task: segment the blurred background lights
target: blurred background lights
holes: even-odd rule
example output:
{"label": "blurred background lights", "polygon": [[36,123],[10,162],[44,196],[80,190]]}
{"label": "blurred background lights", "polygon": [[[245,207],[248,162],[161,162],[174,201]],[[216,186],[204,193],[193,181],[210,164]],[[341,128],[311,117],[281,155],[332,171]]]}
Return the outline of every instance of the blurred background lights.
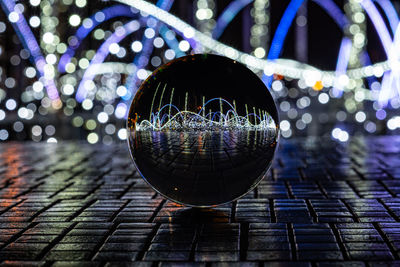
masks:
{"label": "blurred background lights", "polygon": [[116,43],[112,43],[109,47],[109,49],[110,53],[115,54],[117,54],[119,52],[120,48],[120,46]]}
{"label": "blurred background lights", "polygon": [[318,100],[321,104],[325,104],[329,102],[329,95],[325,93],[321,93],[320,95],[319,93]]}
{"label": "blurred background lights", "polygon": [[132,51],[137,53],[141,51],[143,46],[142,47],[142,43],[139,41],[134,41],[131,46]]}
{"label": "blurred background lights", "polygon": [[127,136],[127,132],[126,129],[120,129],[118,132],[118,138],[122,140],[126,140]]}
{"label": "blurred background lights", "polygon": [[79,25],[81,23],[81,19],[79,15],[75,14],[74,14],[70,16],[69,19],[69,23],[70,25],[75,27]]}
{"label": "blurred background lights", "polygon": [[339,128],[334,128],[331,133],[333,138],[337,139],[342,142],[344,142],[348,141],[349,137],[349,136],[348,132]]}
{"label": "blurred background lights", "polygon": [[8,131],[5,129],[1,129],[0,132],[0,140],[4,141],[8,139],[9,135]]}
{"label": "blurred background lights", "polygon": [[24,128],[24,124],[20,121],[16,121],[13,125],[13,130],[16,132],[21,132]]}
{"label": "blurred background lights", "polygon": [[190,49],[190,45],[189,42],[185,41],[187,40],[183,40],[179,42],[179,49],[184,52],[188,51]]}
{"label": "blurred background lights", "polygon": [[58,142],[56,138],[52,137],[51,137],[47,139],[47,143],[57,143]]}
{"label": "blurred background lights", "polygon": [[387,126],[390,130],[394,130],[398,128],[400,128],[400,116],[396,116],[394,117],[393,117],[387,121]]}
{"label": "blurred background lights", "polygon": [[75,2],[76,6],[82,8],[86,6],[87,2],[87,0],[76,0]]}
{"label": "blurred background lights", "polygon": [[4,22],[0,22],[0,33],[1,33],[5,32],[6,28],[6,24]]}
{"label": "blurred background lights", "polygon": [[289,121],[286,120],[282,120],[280,123],[280,127],[282,131],[288,131],[290,129],[290,125]]}
{"label": "blurred background lights", "polygon": [[6,108],[9,110],[14,110],[17,106],[17,104],[15,100],[13,99],[8,99],[6,102]]}
{"label": "blurred background lights", "polygon": [[39,125],[35,125],[34,127],[33,125],[31,132],[32,130],[32,135],[36,136],[40,136],[42,133],[42,129]]}
{"label": "blurred background lights", "polygon": [[41,0],[29,0],[30,4],[33,6],[38,6],[40,4]]}
{"label": "blurred background lights", "polygon": [[364,122],[366,118],[366,114],[364,112],[360,111],[356,113],[355,116],[356,121],[362,123],[360,122]]}
{"label": "blurred background lights", "polygon": [[43,41],[48,44],[51,44],[54,40],[54,35],[50,32],[46,32],[43,36]]}
{"label": "blurred background lights", "polygon": [[104,112],[100,112],[97,117],[98,121],[101,123],[106,123],[108,120],[108,114]]}
{"label": "blurred background lights", "polygon": [[[275,98],[281,117],[281,133],[284,138],[313,134],[328,136],[345,143],[351,134],[396,134],[400,132],[398,113],[400,106],[399,43],[394,25],[398,22],[400,0],[385,1],[387,8],[380,8],[381,1],[373,1],[369,7],[362,1],[305,1],[296,9],[286,1],[255,0],[251,1],[235,1],[197,0],[190,3],[171,1],[171,7],[163,6],[167,12],[161,12],[155,1],[129,0],[106,1],[98,0],[29,0],[25,1],[3,0],[10,9],[1,4],[0,19],[0,131],[4,130],[5,140],[26,140],[54,142],[58,140],[76,138],[96,143],[110,144],[121,140],[119,129],[124,128],[127,109],[139,86],[155,69],[172,60],[188,54],[206,52],[225,55],[246,65],[262,78]],[[367,8],[375,8],[384,23],[377,24]],[[42,134],[33,135],[32,126],[41,126]],[[291,22],[282,10],[290,10],[294,15]],[[330,19],[329,4],[337,13]],[[388,7],[398,13],[388,16]],[[287,30],[279,26],[281,22],[288,26]]]}
{"label": "blurred background lights", "polygon": [[175,58],[175,54],[174,50],[170,49],[167,49],[165,52],[165,57],[167,60],[171,60]]}
{"label": "blurred background lights", "polygon": [[87,140],[90,144],[94,144],[98,142],[99,140],[99,138],[97,134],[95,133],[90,133],[89,135],[88,133]]}
{"label": "blurred background lights", "polygon": [[4,120],[6,115],[6,113],[2,110],[0,108],[0,120]]}
{"label": "blurred background lights", "polygon": [[164,40],[160,37],[156,37],[153,42],[153,43],[156,48],[161,48],[164,44]]}
{"label": "blurred background lights", "polygon": [[16,23],[19,19],[19,14],[17,12],[13,11],[14,12],[11,12],[8,16],[9,21],[12,23]]}
{"label": "blurred background lights", "polygon": [[41,22],[39,17],[37,16],[32,16],[29,20],[29,24],[34,28],[35,28],[39,26]]}

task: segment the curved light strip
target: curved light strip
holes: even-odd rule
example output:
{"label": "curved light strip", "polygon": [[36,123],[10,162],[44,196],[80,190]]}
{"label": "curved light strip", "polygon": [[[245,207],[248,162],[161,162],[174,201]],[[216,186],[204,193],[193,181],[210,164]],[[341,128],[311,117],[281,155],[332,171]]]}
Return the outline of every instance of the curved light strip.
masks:
{"label": "curved light strip", "polygon": [[378,99],[378,103],[383,107],[387,106],[388,102],[391,97],[391,93],[392,93],[391,87],[393,80],[393,78],[389,71],[384,73],[381,83],[381,88],[379,92]]}
{"label": "curved light strip", "polygon": [[[62,73],[66,72],[65,67],[71,60],[74,55],[76,50],[80,45],[83,39],[85,39],[90,32],[99,25],[104,22],[108,20],[112,19],[116,17],[134,17],[135,15],[131,10],[131,8],[125,5],[116,5],[103,9],[97,12],[88,18],[93,22],[91,26],[87,28],[83,25],[80,26],[76,32],[75,36],[77,39],[77,43],[74,45],[68,47],[66,52],[62,55],[59,61],[58,68],[59,72]],[[104,14],[104,19],[101,21],[96,21],[95,16],[100,12]]]}
{"label": "curved light strip", "polygon": [[312,0],[328,13],[331,17],[342,30],[349,25],[349,21],[347,17],[342,11],[335,3],[335,2],[328,0]]}
{"label": "curved light strip", "polygon": [[[400,58],[399,54],[395,54],[396,60],[392,65],[391,68],[391,73],[392,75],[396,75],[397,79],[396,81],[397,89],[397,95],[400,96],[400,79],[399,75],[400,67]],[[397,28],[394,35],[394,43],[392,48],[394,51],[398,51],[396,49],[399,47],[400,43],[400,23],[397,27]]]}
{"label": "curved light strip", "polygon": [[[296,0],[292,0],[286,9],[276,30],[273,38],[271,48],[268,54],[267,59],[273,60],[278,58],[279,56],[289,29],[293,22],[295,16],[303,1]],[[340,9],[333,1],[323,0],[314,0],[314,2],[324,9],[333,19],[339,27],[343,30],[348,26],[349,22],[346,16]],[[269,87],[272,81],[272,76],[270,75],[268,76],[264,74],[262,78],[266,85]],[[342,50],[342,48],[339,49]]]}
{"label": "curved light strip", "polygon": [[[247,65],[252,68],[263,71],[266,67],[273,70],[273,72],[282,75],[297,79],[302,78],[302,72],[307,69],[310,70],[318,70],[317,69],[309,65],[290,60],[294,66],[298,64],[302,68],[296,68],[279,63],[277,63],[262,59],[249,55],[222,43],[217,41],[195,29],[185,22],[171,14],[159,8],[152,4],[142,0],[115,0],[117,1],[132,6],[156,18],[175,29],[179,33],[184,35],[185,38],[192,39],[200,43],[206,48],[216,53],[224,55]],[[322,72],[326,75],[333,77],[334,72]]]}
{"label": "curved light strip", "polygon": [[[123,28],[115,32],[100,46],[85,72],[78,87],[76,98],[78,102],[82,102],[86,96],[85,83],[90,80],[94,78],[96,74],[96,69],[94,70],[91,68],[97,68],[98,65],[104,62],[105,58],[109,55],[109,46],[113,43],[118,43],[137,29],[133,27],[136,21],[131,21],[124,25]],[[131,76],[135,73],[136,76],[136,70],[138,69],[135,64],[132,64],[133,67],[132,72],[126,73]],[[167,45],[171,45],[174,39],[169,41],[171,42],[167,42]],[[163,35],[166,35],[161,30],[161,35],[168,39]],[[147,71],[149,75],[151,73]]]}
{"label": "curved light strip", "polygon": [[[175,37],[171,39],[167,37],[167,32],[171,30],[164,24],[160,26],[159,32],[160,34],[165,41],[169,48],[170,47],[173,51],[174,49],[177,58],[185,55],[186,54],[179,49],[179,44]],[[137,91],[138,88],[137,83],[137,70],[142,69],[143,69],[145,65],[144,65],[134,69],[133,70],[130,74],[125,84],[127,89],[129,93],[129,98],[128,96],[124,98],[124,102],[129,102],[130,99],[131,101],[131,97],[135,95]],[[132,65],[136,66],[134,63]]]}
{"label": "curved light strip", "polygon": [[397,27],[399,23],[399,18],[395,9],[391,1],[389,0],[375,0],[382,8],[388,19],[390,26],[392,30],[393,34],[395,34]]}
{"label": "curved light strip", "polygon": [[46,89],[47,94],[51,100],[55,100],[59,99],[58,91],[55,84],[54,79],[46,77],[45,68],[46,62],[42,54],[39,46],[31,30],[24,17],[21,13],[15,11],[15,4],[14,0],[1,0],[0,3],[7,16],[12,12],[16,12],[18,15],[18,19],[15,23],[11,23],[15,31],[19,37],[24,46],[30,53],[39,75],[43,80],[44,85]]}
{"label": "curved light strip", "polygon": [[334,84],[333,91],[333,96],[335,97],[339,97],[342,95],[343,91],[343,86],[340,82],[340,76],[346,74],[346,71],[350,57],[350,55],[352,47],[352,41],[348,38],[344,37],[342,40],[339,52],[337,64],[336,69],[336,78]]}
{"label": "curved light strip", "polygon": [[287,33],[298,10],[302,4],[304,0],[292,0],[289,4],[285,11],[275,32],[275,34],[271,43],[270,49],[268,53],[267,59],[272,60],[278,58],[281,52],[282,46],[286,37]]}
{"label": "curved light strip", "polygon": [[[141,52],[135,56],[133,63],[137,67],[129,77],[127,78],[126,87],[131,94],[131,96],[135,94],[134,90],[136,90],[138,78],[137,80],[137,71],[143,68],[148,64],[148,60],[153,50],[153,40],[155,36],[148,38],[144,35],[141,42],[143,44],[143,48]],[[175,0],[158,0],[156,6],[163,10],[169,11],[174,1]],[[155,33],[159,32],[159,29],[162,23],[156,20],[154,27],[147,27],[153,29]]]}
{"label": "curved light strip", "polygon": [[[399,59],[396,54],[396,50],[399,50],[399,44],[400,32],[398,27],[399,25],[399,18],[395,9],[391,1],[387,0],[375,0],[382,8],[388,20],[394,36],[394,41],[392,46],[392,50],[394,50],[394,61],[390,61],[392,69],[396,69],[388,72],[385,72],[382,80],[380,92],[378,96],[378,101],[381,107],[386,107],[390,98],[395,96],[396,92],[394,92],[393,87],[397,88],[397,96],[400,95],[400,78],[398,74],[399,69]],[[392,83],[395,82],[395,84]]]}
{"label": "curved light strip", "polygon": [[[386,107],[389,98],[398,90],[400,90],[399,86],[400,84],[400,77],[398,73],[399,58],[395,44],[393,44],[388,30],[383,19],[379,13],[376,7],[371,0],[362,0],[360,3],[365,10],[369,16],[374,25],[384,49],[387,56],[390,67],[397,71],[391,71],[390,77],[383,80],[381,90],[382,91],[378,99],[379,103]],[[391,93],[385,93],[388,91],[395,91]],[[395,36],[399,33],[396,31]]]}
{"label": "curved light strip", "polygon": [[[400,71],[400,64],[399,59],[400,58],[396,57],[397,60],[393,61],[391,65],[392,69],[393,70],[385,72],[382,80],[381,87],[378,98],[378,101],[381,107],[386,107],[388,104],[390,98],[396,95],[400,96],[400,80],[398,76],[398,72]],[[394,39],[394,43],[392,49],[395,50],[400,44],[400,24],[395,32]],[[392,88],[397,88],[397,92]],[[394,87],[393,85],[393,80],[395,80]],[[394,55],[397,56],[399,55]]]}
{"label": "curved light strip", "polygon": [[179,49],[179,43],[175,37],[171,39],[169,38],[167,38],[167,34],[170,30],[165,24],[161,25],[159,32],[169,47],[174,50],[177,58],[180,57],[187,55]]}
{"label": "curved light strip", "polygon": [[118,43],[122,40],[128,35],[138,30],[137,25],[138,21],[131,21],[120,27],[123,27],[119,29],[121,30],[117,30],[112,34],[109,37],[100,47],[91,61],[89,66],[86,70],[78,87],[76,95],[77,102],[81,102],[86,98],[86,93],[85,84],[94,78],[94,75],[91,75],[91,71],[92,65],[98,64],[103,62],[109,53],[109,46],[114,43]]}
{"label": "curved light strip", "polygon": [[[278,59],[274,62],[257,58],[237,50],[224,44],[219,42],[200,32],[178,18],[159,8],[152,4],[142,0],[115,0],[134,7],[160,20],[166,24],[172,27],[178,32],[184,35],[184,36],[200,43],[205,47],[216,53],[224,55],[258,70],[275,73],[292,78],[297,79],[302,78],[303,73],[308,70],[320,71],[322,75],[322,80],[333,80],[335,76],[335,73],[331,71],[323,71],[309,65],[292,60],[284,59]],[[356,79],[374,76],[374,69],[380,69],[384,71],[391,70],[388,61],[385,61],[368,66],[349,70],[348,69],[347,74],[351,78]],[[327,86],[331,86],[333,84],[324,84]]]}
{"label": "curved light strip", "polygon": [[[124,74],[128,75],[132,73],[136,67],[135,65],[131,64],[124,63],[118,62],[104,62],[106,63],[101,63],[93,64],[90,69],[88,74],[91,75],[95,76],[96,75],[100,75],[108,73],[117,73]],[[152,72],[148,71],[146,71],[150,74]]]}
{"label": "curved light strip", "polygon": [[216,25],[212,33],[212,37],[217,40],[222,34],[225,29],[237,14],[245,7],[249,4],[255,0],[235,0],[230,3],[222,12],[216,23]]}
{"label": "curved light strip", "polygon": [[389,60],[389,57],[392,41],[388,30],[383,19],[379,13],[379,12],[371,0],[362,0],[360,3],[361,5],[367,13],[371,20],[373,24],[385,51]]}

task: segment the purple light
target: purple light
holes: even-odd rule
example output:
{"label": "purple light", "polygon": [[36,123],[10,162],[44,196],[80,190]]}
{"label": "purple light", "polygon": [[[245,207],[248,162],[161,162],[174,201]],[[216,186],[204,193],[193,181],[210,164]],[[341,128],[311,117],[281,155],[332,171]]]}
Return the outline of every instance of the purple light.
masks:
{"label": "purple light", "polygon": [[136,16],[132,12],[130,7],[123,5],[114,5],[114,6],[106,8],[100,11],[104,14],[105,18],[101,21],[96,21],[95,17],[98,12],[97,12],[90,17],[92,21],[92,26],[88,28],[84,27],[84,25],[81,25],[76,32],[75,36],[76,40],[74,44],[69,46],[66,51],[61,57],[58,65],[58,69],[60,73],[64,73],[66,65],[70,62],[75,53],[75,51],[80,45],[83,39],[85,39],[90,32],[99,25],[103,22],[112,19],[116,17],[132,17]]}
{"label": "purple light", "polygon": [[218,19],[216,23],[216,25],[212,33],[212,37],[217,40],[222,34],[225,29],[228,25],[239,12],[246,6],[252,2],[254,1],[252,0],[235,0],[237,1],[232,1],[224,10]]}
{"label": "purple light", "polygon": [[[47,94],[51,100],[55,100],[59,99],[59,95],[55,83],[53,79],[49,79],[45,77],[44,66],[47,64],[42,54],[39,46],[32,32],[23,15],[23,14],[17,12],[19,17],[15,23],[12,23],[13,27],[17,34],[23,45],[30,53],[34,63],[39,73],[41,80],[44,84]],[[15,10],[15,4],[14,0],[2,0],[0,3],[4,11],[8,15]]]}
{"label": "purple light", "polygon": [[352,43],[350,39],[348,38],[343,38],[341,44],[338,56],[338,59],[336,67],[336,77],[334,87],[332,88],[332,92],[334,97],[340,97],[343,93],[343,85],[341,85],[338,81],[340,76],[346,74],[346,71],[350,57],[350,55],[352,47]]}
{"label": "purple light", "polygon": [[387,115],[385,110],[381,109],[380,109],[376,111],[376,118],[380,120],[382,120],[386,118],[386,114]]}
{"label": "purple light", "polygon": [[375,29],[377,32],[386,54],[387,54],[388,60],[390,60],[390,49],[392,44],[392,40],[389,33],[384,21],[376,7],[371,0],[364,0],[360,2],[361,5],[367,13],[371,20],[373,24]]}
{"label": "purple light", "polygon": [[395,9],[391,1],[387,0],[375,0],[382,8],[388,19],[389,23],[393,33],[395,33],[398,25],[399,23],[399,18]]}
{"label": "purple light", "polygon": [[[137,54],[134,59],[133,64],[137,66],[129,76],[126,83],[126,87],[133,97],[136,93],[137,85],[138,81],[137,76],[137,71],[143,68],[148,64],[148,60],[153,50],[153,40],[155,36],[152,38],[147,38],[144,35],[142,39],[143,47],[141,53]],[[171,7],[175,0],[158,0],[156,5],[160,8],[164,10],[169,11]],[[157,33],[158,33],[162,24],[157,20],[153,27],[147,27],[153,29]]]}
{"label": "purple light", "polygon": [[76,95],[77,102],[81,102],[85,99],[86,95],[85,83],[90,80],[94,80],[95,74],[91,70],[93,65],[102,63],[109,54],[109,46],[114,43],[118,43],[124,39],[127,36],[137,30],[137,21],[131,21],[123,25],[124,33],[122,34],[118,31],[117,31],[110,35],[107,39],[100,47],[91,61],[89,66],[86,70],[82,79],[80,83]]}
{"label": "purple light", "polygon": [[[278,58],[280,54],[285,39],[288,31],[298,10],[303,2],[303,0],[292,0],[289,4],[284,13],[275,32],[267,58],[271,60]],[[337,5],[333,1],[323,0],[314,0],[314,2],[322,7],[334,20],[340,27],[344,27],[348,25],[349,21]],[[265,84],[269,87],[272,81],[272,76],[266,76],[265,73],[262,77]]]}
{"label": "purple light", "polygon": [[381,85],[381,89],[379,93],[378,99],[378,103],[383,107],[386,107],[389,99],[390,99],[391,95],[391,91],[392,75],[390,75],[390,72],[385,72],[382,79]]}
{"label": "purple light", "polygon": [[333,1],[321,0],[313,0],[313,1],[326,11],[341,29],[344,29],[347,25],[348,27],[349,22],[348,18],[346,16],[337,5]]}
{"label": "purple light", "polygon": [[[370,18],[377,32],[386,54],[390,65],[393,67],[398,65],[398,57],[396,51],[393,47],[392,39],[386,26],[384,21],[376,7],[371,0],[364,0],[360,3]],[[392,71],[384,74],[381,91],[379,95],[378,100],[379,104],[384,107],[387,106],[388,101],[393,95],[392,89],[393,81],[394,79],[398,88],[399,82],[399,77],[397,71]],[[395,35],[397,35],[397,29]]]}

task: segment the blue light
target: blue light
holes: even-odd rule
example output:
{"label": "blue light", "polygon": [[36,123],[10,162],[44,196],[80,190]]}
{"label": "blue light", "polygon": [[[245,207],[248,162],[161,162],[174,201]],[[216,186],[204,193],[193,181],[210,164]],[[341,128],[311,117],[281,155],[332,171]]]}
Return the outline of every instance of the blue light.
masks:
{"label": "blue light", "polygon": [[232,2],[224,9],[224,10],[218,19],[216,23],[216,25],[212,33],[212,37],[215,39],[218,39],[229,24],[240,11],[249,4],[255,0],[237,0]]}
{"label": "blue light", "polygon": [[77,40],[76,44],[68,47],[66,52],[61,56],[58,66],[59,73],[64,73],[66,65],[68,64],[75,53],[75,51],[80,45],[83,39],[85,39],[90,32],[99,25],[104,22],[108,20],[112,19],[116,17],[134,17],[135,15],[131,10],[131,8],[125,5],[116,5],[109,7],[99,11],[103,13],[105,17],[100,23],[94,18],[98,12],[90,17],[92,21],[92,27],[87,28],[81,25],[76,32],[75,36]]}

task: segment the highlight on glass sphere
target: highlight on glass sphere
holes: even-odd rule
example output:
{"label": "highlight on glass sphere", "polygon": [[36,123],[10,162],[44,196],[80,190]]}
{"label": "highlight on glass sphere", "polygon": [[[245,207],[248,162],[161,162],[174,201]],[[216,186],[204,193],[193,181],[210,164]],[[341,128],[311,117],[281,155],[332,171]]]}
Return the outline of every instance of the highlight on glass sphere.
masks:
{"label": "highlight on glass sphere", "polygon": [[206,207],[230,202],[244,195],[257,185],[270,167],[277,145],[279,133],[279,124],[277,110],[272,97],[262,81],[251,71],[243,65],[225,57],[208,54],[197,54],[179,58],[156,69],[142,84],[132,102],[127,121],[128,141],[132,158],[140,174],[158,193],[175,202],[193,207]]}

